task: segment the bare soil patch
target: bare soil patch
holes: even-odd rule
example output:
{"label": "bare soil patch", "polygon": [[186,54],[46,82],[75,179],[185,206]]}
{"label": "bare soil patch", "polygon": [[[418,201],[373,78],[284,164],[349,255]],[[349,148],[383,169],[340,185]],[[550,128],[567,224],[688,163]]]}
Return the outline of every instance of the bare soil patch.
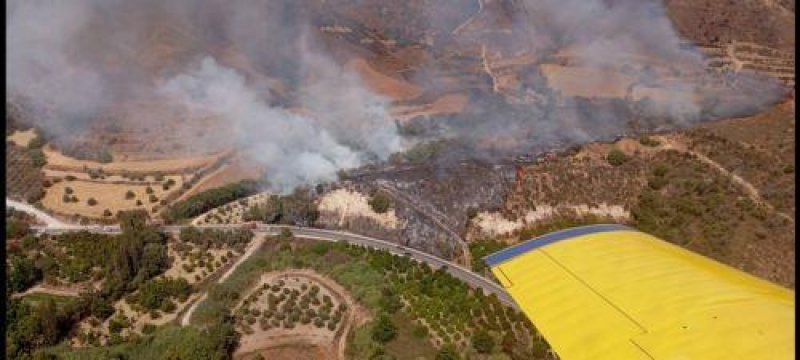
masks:
{"label": "bare soil patch", "polygon": [[13,133],[7,137],[7,140],[12,142],[18,146],[27,147],[30,141],[36,137],[36,133],[34,128],[30,128],[30,129],[22,131],[23,130],[17,130]]}
{"label": "bare soil patch", "polygon": [[364,59],[358,58],[350,61],[345,66],[358,72],[365,84],[374,91],[395,100],[405,100],[412,99],[421,95],[422,89],[406,81],[389,76],[377,71]]}

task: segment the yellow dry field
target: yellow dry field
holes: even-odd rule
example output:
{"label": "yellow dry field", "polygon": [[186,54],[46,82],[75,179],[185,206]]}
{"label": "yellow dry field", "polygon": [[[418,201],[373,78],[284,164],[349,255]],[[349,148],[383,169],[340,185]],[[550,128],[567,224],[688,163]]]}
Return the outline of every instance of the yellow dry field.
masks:
{"label": "yellow dry field", "polygon": [[585,67],[570,67],[553,64],[544,64],[540,67],[547,80],[549,86],[566,96],[594,98],[625,98],[629,88],[637,79],[620,73],[611,71],[607,69],[597,69]]}
{"label": "yellow dry field", "polygon": [[130,172],[162,172],[166,173],[175,172],[179,172],[189,169],[204,167],[225,156],[228,153],[221,153],[213,155],[168,159],[162,159],[146,161],[131,161],[103,163],[85,160],[81,160],[69,157],[54,149],[48,145],[43,149],[47,159],[46,168],[53,169],[67,169],[81,171],[85,168],[96,169],[102,169],[106,173],[127,171]]}
{"label": "yellow dry field", "polygon": [[[147,185],[117,184],[80,180],[62,181],[53,185],[46,190],[45,196],[42,200],[43,206],[50,210],[67,215],[77,214],[89,217],[102,218],[104,210],[108,209],[113,214],[121,210],[145,209],[152,213],[153,208],[158,202],[153,203],[149,202],[149,196],[146,192]],[[164,198],[181,187],[183,183],[180,176],[166,176],[165,179],[172,179],[177,183],[165,192],[161,185],[150,185],[154,194],[159,200]],[[68,203],[62,202],[66,186],[73,189],[73,194],[79,199],[77,203],[72,202]],[[136,195],[134,199],[125,199],[125,195],[128,190],[133,191]],[[87,204],[88,198],[94,198],[98,203],[92,207]],[[136,200],[142,200],[142,206],[136,206]]]}
{"label": "yellow dry field", "polygon": [[32,140],[37,136],[33,127],[29,129],[24,131],[17,130],[12,134],[7,137],[7,140],[12,142],[16,145],[23,147],[27,147],[31,140]]}

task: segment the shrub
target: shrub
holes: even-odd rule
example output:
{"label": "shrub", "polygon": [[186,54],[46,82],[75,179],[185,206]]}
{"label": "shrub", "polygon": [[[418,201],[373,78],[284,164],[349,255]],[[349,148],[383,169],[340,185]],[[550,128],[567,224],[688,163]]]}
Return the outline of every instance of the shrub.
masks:
{"label": "shrub", "polygon": [[145,190],[146,192],[146,194],[148,194],[152,195],[154,192],[155,191],[151,188],[153,187],[147,186]]}
{"label": "shrub", "polygon": [[668,166],[662,163],[657,163],[659,164],[656,164],[653,170],[653,175],[658,177],[662,177],[666,175],[667,174],[669,170]]}
{"label": "shrub", "polygon": [[137,200],[136,202],[136,206],[142,206],[143,204],[141,200]]}
{"label": "shrub", "polygon": [[87,201],[87,204],[90,206],[94,206],[98,204],[97,200],[93,198],[89,198]]}
{"label": "shrub", "polygon": [[472,344],[474,349],[478,352],[484,354],[490,353],[494,346],[494,340],[489,333],[484,330],[478,330],[472,337]]}
{"label": "shrub", "polygon": [[35,130],[35,134],[34,138],[29,141],[28,146],[27,144],[28,149],[34,150],[35,149],[40,149],[45,145],[46,141],[42,135],[41,134],[39,130]]}
{"label": "shrub", "polygon": [[110,217],[112,216],[112,212],[108,209],[105,209],[103,213],[103,216],[106,217]]}
{"label": "shrub", "polygon": [[474,219],[478,214],[478,209],[475,207],[470,206],[467,210],[466,217],[470,220]]}
{"label": "shrub", "polygon": [[109,163],[113,161],[113,157],[111,153],[106,149],[102,149],[98,154],[98,161],[102,163]]}
{"label": "shrub", "polygon": [[45,194],[44,190],[40,189],[41,190],[35,191],[27,195],[26,200],[28,203],[33,204],[38,202],[43,198]]}
{"label": "shrub", "polygon": [[153,194],[151,194],[150,193],[149,200],[151,203],[155,203],[159,201],[158,197]]}
{"label": "shrub", "polygon": [[451,344],[443,345],[435,357],[435,360],[460,360],[461,358],[455,347]]}
{"label": "shrub", "polygon": [[135,194],[132,190],[128,190],[125,194],[125,199],[128,200],[133,199],[137,196]]}
{"label": "shrub", "polygon": [[428,328],[422,325],[415,325],[412,330],[412,335],[420,339],[422,339],[426,338],[428,334]]}
{"label": "shrub", "polygon": [[152,334],[158,328],[154,325],[149,323],[145,323],[143,326],[142,331],[143,334]]}
{"label": "shrub", "polygon": [[665,186],[668,182],[668,180],[664,177],[658,177],[658,176],[652,178],[648,180],[648,185],[651,189],[655,190],[659,190]]}
{"label": "shrub", "polygon": [[380,192],[378,192],[369,200],[369,204],[374,212],[381,214],[387,212],[391,206],[391,199],[386,195]]}
{"label": "shrub", "polygon": [[618,166],[623,164],[629,160],[628,156],[625,153],[618,149],[612,149],[607,154],[606,158],[609,163],[614,166]]}
{"label": "shrub", "polygon": [[34,149],[28,150],[28,153],[34,167],[40,168],[47,164],[47,160],[46,162],[46,157],[41,149],[40,148],[38,149]]}
{"label": "shrub", "polygon": [[65,187],[64,191],[65,191],[66,194],[73,194],[74,192],[74,190],[70,187]]}
{"label": "shrub", "polygon": [[640,145],[641,144],[648,147],[656,147],[662,144],[661,143],[661,142],[646,135],[639,138]]}
{"label": "shrub", "polygon": [[392,322],[387,314],[380,314],[372,328],[372,339],[379,342],[384,343],[392,340],[396,335],[397,328]]}

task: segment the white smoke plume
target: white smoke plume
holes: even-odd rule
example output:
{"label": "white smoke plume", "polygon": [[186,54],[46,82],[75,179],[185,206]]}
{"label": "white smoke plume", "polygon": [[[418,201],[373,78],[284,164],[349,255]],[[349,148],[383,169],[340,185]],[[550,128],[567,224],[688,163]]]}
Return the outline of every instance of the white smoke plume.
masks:
{"label": "white smoke plume", "polygon": [[255,159],[266,166],[266,174],[273,188],[285,192],[300,184],[312,184],[335,179],[337,170],[357,167],[370,160],[385,160],[391,153],[403,150],[402,141],[397,134],[396,125],[386,112],[385,100],[363,89],[352,75],[336,72],[335,67],[320,58],[311,66],[325,74],[324,79],[310,88],[305,98],[310,115],[295,113],[283,108],[270,106],[252,89],[247,86],[244,77],[232,69],[221,66],[212,58],[204,58],[185,72],[163,82],[158,87],[160,93],[174,98],[186,106],[188,111],[210,112],[223,118],[230,123],[240,144],[246,144],[245,150]]}
{"label": "white smoke plume", "polygon": [[[133,2],[93,0],[57,1],[49,0],[7,1],[9,51],[7,57],[7,92],[33,101],[53,116],[38,116],[33,120],[51,136],[71,137],[87,129],[82,126],[113,103],[130,99],[167,98],[198,118],[212,113],[234,131],[235,145],[265,169],[266,178],[273,189],[286,192],[298,185],[334,180],[338,171],[385,159],[391,154],[405,149],[406,143],[398,134],[396,124],[388,112],[389,101],[367,89],[356,74],[326,58],[322,53],[312,51],[304,33],[308,24],[291,23],[297,18],[283,18],[295,6],[284,2],[241,1],[234,4],[212,0],[164,2],[147,0]],[[180,29],[198,43],[177,45],[189,50],[190,60],[162,62],[162,68],[148,72],[148,53],[135,54],[139,51],[156,52],[148,45],[150,26]],[[262,71],[293,83],[294,100],[289,104],[280,101],[263,82],[214,59],[225,47],[243,53],[252,71]],[[121,72],[109,71],[106,62],[133,58]],[[96,53],[80,52],[86,48],[93,49]],[[187,121],[184,126],[194,126],[195,122]]]}
{"label": "white smoke plume", "polygon": [[[17,94],[32,99],[45,106],[62,118],[73,119],[81,119],[94,112],[107,100],[104,79],[87,66],[76,62],[70,55],[70,42],[89,20],[93,9],[87,1],[78,0],[74,1],[51,1],[46,3],[39,1],[6,1],[7,20],[6,89],[9,94]],[[54,130],[65,126],[68,121],[62,122],[50,117],[42,117],[40,121],[48,121],[43,126]]]}
{"label": "white smoke plume", "polygon": [[[337,171],[384,159],[414,143],[400,135],[389,111],[390,101],[364,87],[358,76],[331,59],[316,38],[320,7],[349,5],[345,1],[287,0],[135,0],[7,0],[7,92],[48,110],[32,119],[52,137],[71,138],[88,130],[87,124],[105,115],[109,107],[168,97],[188,113],[213,114],[233,130],[235,145],[265,167],[266,176],[274,188],[285,192],[297,185],[333,180]],[[443,42],[430,49],[432,65],[418,67],[415,80],[424,87],[442,77],[464,78],[471,102],[466,112],[433,121],[435,129],[421,137],[452,137],[462,143],[465,156],[483,156],[496,150],[502,156],[556,143],[586,141],[612,136],[627,128],[630,119],[643,114],[656,124],[686,125],[695,121],[747,113],[779,99],[783,91],[773,83],[752,75],[732,74],[728,80],[740,84],[734,87],[707,87],[703,57],[676,34],[659,0],[481,0],[485,12],[518,5],[509,13],[511,32],[491,28],[495,13],[483,18],[491,23],[474,35],[452,35],[453,29],[478,11],[477,1],[462,7],[456,1],[434,2],[429,8],[412,10],[407,19],[385,19],[393,34],[412,32],[403,42],[414,43],[424,37]],[[571,62],[596,69],[623,68],[636,79],[645,99],[593,99],[563,96],[549,86],[541,70],[532,65],[519,92],[536,94],[542,101],[513,106],[487,88],[479,57],[459,54],[462,49],[481,49],[481,44],[509,55],[524,47],[540,62],[567,52]],[[433,13],[428,25],[408,26],[402,21],[422,18]],[[201,124],[190,119],[180,123],[189,133]],[[680,68],[680,74],[662,74],[669,68]],[[353,6],[376,6],[367,2]]]}

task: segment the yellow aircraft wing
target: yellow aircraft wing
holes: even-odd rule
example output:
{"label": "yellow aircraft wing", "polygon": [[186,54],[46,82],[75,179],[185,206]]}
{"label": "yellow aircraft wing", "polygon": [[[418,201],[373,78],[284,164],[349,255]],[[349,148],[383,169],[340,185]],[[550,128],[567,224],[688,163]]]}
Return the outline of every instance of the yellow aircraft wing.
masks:
{"label": "yellow aircraft wing", "polygon": [[578,227],[551,233],[508,248],[484,258],[494,274],[562,360],[617,360],[640,359],[671,360],[751,360],[794,359],[794,291],[776,285],[626,226],[609,224]]}

